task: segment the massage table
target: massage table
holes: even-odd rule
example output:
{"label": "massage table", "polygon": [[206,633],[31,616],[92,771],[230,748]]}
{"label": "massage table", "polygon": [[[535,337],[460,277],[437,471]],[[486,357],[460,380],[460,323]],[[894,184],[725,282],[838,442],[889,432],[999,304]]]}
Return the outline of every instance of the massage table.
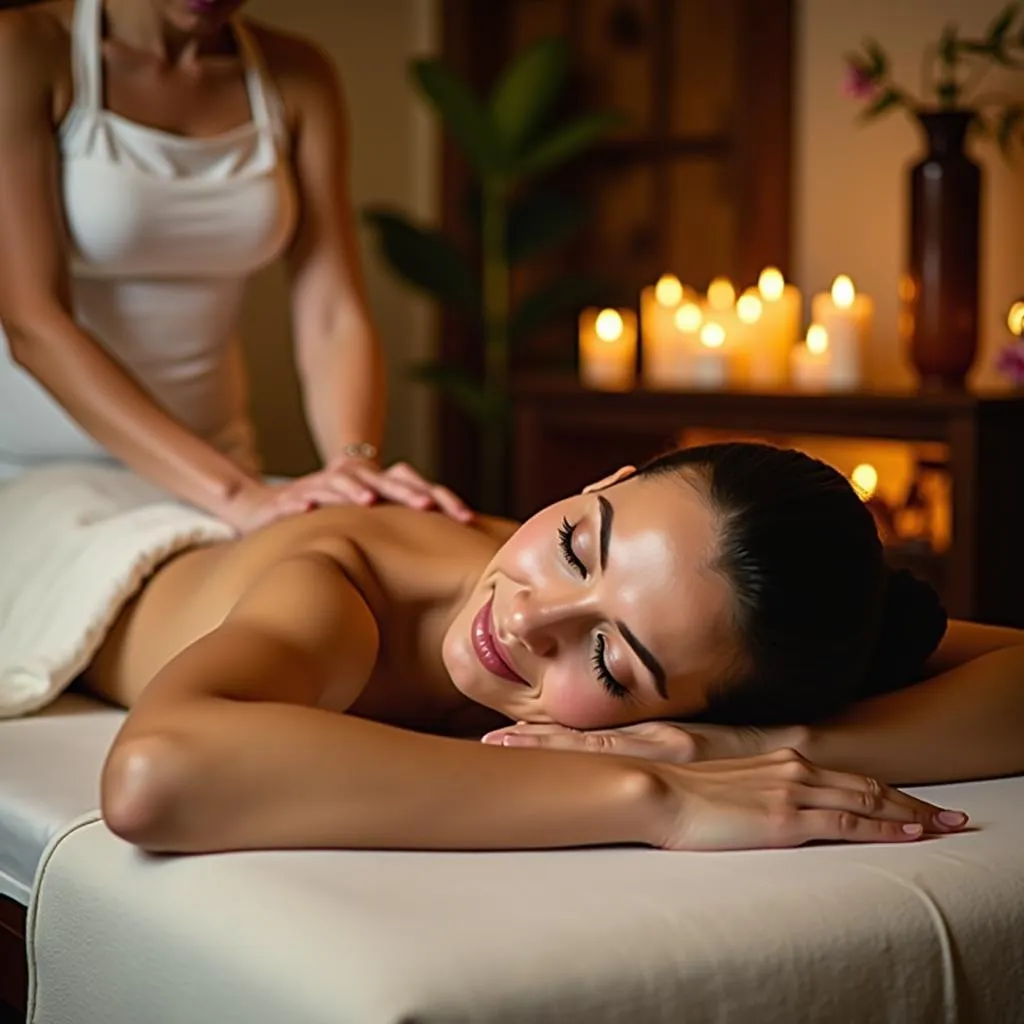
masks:
{"label": "massage table", "polygon": [[514,853],[422,853],[357,851],[254,852],[180,858],[146,856],[110,834],[94,813],[98,768],[123,714],[79,695],[66,695],[40,716],[0,723],[0,881],[7,905],[29,903],[27,951],[31,975],[29,1024],[425,1024],[429,1022],[745,1024],[1024,1024],[1024,778],[915,789],[916,794],[971,813],[974,831],[902,846],[814,846],[796,850],[693,854],[626,848]]}

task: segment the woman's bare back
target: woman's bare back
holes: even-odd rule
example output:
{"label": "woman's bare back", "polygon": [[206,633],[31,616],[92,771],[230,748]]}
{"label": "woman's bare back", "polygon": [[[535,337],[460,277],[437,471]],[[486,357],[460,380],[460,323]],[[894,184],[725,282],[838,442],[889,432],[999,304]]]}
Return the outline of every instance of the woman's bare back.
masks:
{"label": "woman's bare back", "polygon": [[[240,540],[189,550],[169,560],[151,576],[140,593],[124,608],[82,678],[88,689],[120,705],[131,706],[154,675],[183,649],[218,626],[244,594],[272,567],[296,555],[318,551],[336,561],[361,593],[381,632],[381,651],[374,677],[393,681],[385,695],[372,679],[354,712],[377,718],[418,717],[414,693],[400,694],[401,681],[414,678],[419,695],[449,691],[440,657],[440,643],[451,602],[468,582],[473,582],[514,524],[485,518],[466,528],[439,514],[387,506],[371,509],[352,507],[326,508],[276,523]],[[376,705],[386,702],[394,714]]]}

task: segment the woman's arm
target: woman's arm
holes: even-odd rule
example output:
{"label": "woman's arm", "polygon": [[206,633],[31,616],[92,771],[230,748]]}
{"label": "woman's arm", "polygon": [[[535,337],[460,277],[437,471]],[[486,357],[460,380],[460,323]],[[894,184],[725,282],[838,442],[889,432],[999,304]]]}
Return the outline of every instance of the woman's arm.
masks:
{"label": "woman's arm", "polygon": [[143,388],[72,318],[60,197],[60,167],[55,143],[53,86],[59,39],[47,16],[30,10],[0,13],[0,315],[13,359],[48,391],[82,428],[116,457],[147,478],[193,504],[227,519],[257,483],[230,461],[162,410]]}
{"label": "woman's arm", "polygon": [[111,750],[102,776],[102,808],[109,828],[128,840],[153,851],[192,852],[256,848],[323,847],[433,849],[525,849],[633,842],[687,849],[798,845],[809,840],[907,841],[926,831],[949,831],[963,825],[962,817],[949,827],[936,818],[937,809],[862,778],[821,771],[789,751],[748,760],[679,767],[621,758],[491,748],[472,742],[421,735],[314,707],[329,686],[332,705],[351,706],[370,676],[377,654],[377,628],[367,607],[334,558],[313,551],[285,559],[264,575],[217,628],[170,662],[146,688]]}
{"label": "woman's arm", "polygon": [[776,743],[794,742],[813,762],[841,770],[862,772],[896,783],[910,784],[961,780],[1024,773],[1024,631],[954,621],[929,663],[930,678],[914,686],[860,703],[830,722],[789,735],[783,730],[774,734]]}
{"label": "woman's arm", "polygon": [[339,457],[346,445],[367,442],[379,448],[383,429],[385,404],[383,363],[380,344],[368,311],[351,208],[349,172],[349,148],[341,90],[332,64],[316,46],[274,33],[266,36],[265,48],[295,111],[293,166],[299,191],[300,221],[288,258],[292,298],[293,332],[307,418],[325,463]]}

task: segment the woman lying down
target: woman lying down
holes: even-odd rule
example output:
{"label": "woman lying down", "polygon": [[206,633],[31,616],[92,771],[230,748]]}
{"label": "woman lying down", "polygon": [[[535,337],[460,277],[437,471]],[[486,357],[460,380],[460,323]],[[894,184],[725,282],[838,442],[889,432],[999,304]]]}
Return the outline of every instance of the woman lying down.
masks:
{"label": "woman lying down", "polygon": [[626,469],[520,525],[484,519],[471,526],[405,508],[327,508],[272,525],[242,540],[188,551],[165,564],[121,616],[84,677],[91,690],[132,708],[103,768],[101,807],[111,830],[147,850],[188,852],[295,847],[442,849],[518,849],[625,843],[689,850],[793,846],[816,840],[900,842],[961,829],[967,816],[910,797],[884,784],[968,779],[1024,772],[1024,632],[955,622],[949,626],[931,591],[910,578],[887,574],[871,516],[839,473],[802,454],[746,443],[683,449],[636,471]]}

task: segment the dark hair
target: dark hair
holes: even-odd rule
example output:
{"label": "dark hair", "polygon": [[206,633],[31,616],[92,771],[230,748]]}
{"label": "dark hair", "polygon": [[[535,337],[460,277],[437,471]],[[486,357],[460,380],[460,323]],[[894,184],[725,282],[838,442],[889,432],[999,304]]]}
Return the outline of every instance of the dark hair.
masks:
{"label": "dark hair", "polygon": [[775,724],[813,721],[834,714],[857,698],[912,682],[945,630],[946,616],[932,589],[906,573],[896,575],[886,568],[882,545],[872,516],[844,476],[829,465],[795,450],[754,443],[734,442],[684,448],[659,457],[637,471],[640,479],[680,474],[702,490],[718,520],[719,538],[714,568],[730,582],[735,596],[735,623],[741,644],[736,669],[712,694],[702,719],[733,724]]}

